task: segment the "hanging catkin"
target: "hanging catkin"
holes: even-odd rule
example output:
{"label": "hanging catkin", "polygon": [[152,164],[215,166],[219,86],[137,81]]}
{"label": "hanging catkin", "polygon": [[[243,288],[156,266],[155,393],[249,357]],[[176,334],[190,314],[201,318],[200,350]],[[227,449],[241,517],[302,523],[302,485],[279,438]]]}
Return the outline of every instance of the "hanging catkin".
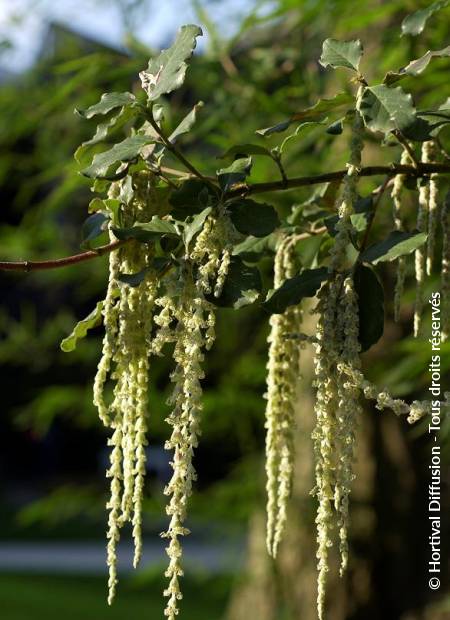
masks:
{"label": "hanging catkin", "polygon": [[[414,311],[414,336],[418,336],[421,324],[423,308],[423,290],[426,266],[427,246],[424,244],[415,251],[415,267],[416,289],[416,295]],[[430,186],[429,179],[422,179],[419,188],[419,199],[417,221],[417,229],[421,232],[426,232],[429,220]],[[428,163],[432,160],[433,146],[433,141],[428,141],[423,143],[421,156],[424,163]]]}
{"label": "hanging catkin", "polygon": [[[434,173],[430,175],[429,188],[429,207],[428,230],[427,247],[426,270],[427,275],[431,275],[432,271],[435,248],[436,235],[439,218],[438,182],[438,175]],[[436,155],[436,148],[434,142],[432,142],[428,153],[428,158],[432,161]]]}
{"label": "hanging catkin", "polygon": [[[269,352],[267,368],[267,376],[266,437],[267,547],[270,554],[275,558],[287,518],[287,503],[290,495],[292,480],[294,452],[293,442],[295,397],[299,371],[299,342],[289,336],[299,331],[301,323],[301,308],[291,305],[283,314],[272,314],[270,318]],[[294,251],[295,238],[287,236],[279,243],[274,262],[274,288],[281,286],[285,279],[293,276],[295,271]]]}
{"label": "hanging catkin", "polygon": [[313,433],[314,448],[316,464],[314,493],[318,501],[316,522],[317,530],[318,585],[317,600],[318,613],[320,620],[324,617],[326,584],[329,567],[329,548],[333,544],[337,522],[341,562],[341,572],[346,569],[347,559],[348,499],[352,477],[354,427],[359,410],[358,393],[348,382],[340,368],[340,363],[348,363],[359,368],[358,317],[357,300],[351,277],[344,278],[346,252],[352,230],[351,217],[357,197],[357,185],[363,145],[361,116],[357,112],[353,123],[350,147],[350,157],[347,174],[344,178],[342,198],[338,211],[337,233],[330,254],[329,279],[319,292],[317,310],[319,314],[315,360],[315,384],[317,391],[315,411],[316,415],[316,426]]}
{"label": "hanging catkin", "polygon": [[[393,203],[393,213],[394,225],[396,230],[402,230],[403,227],[401,201],[403,187],[406,175],[402,174],[397,174],[394,179],[391,195]],[[394,320],[398,322],[400,314],[401,300],[403,295],[406,267],[406,258],[402,256],[397,259],[397,266],[396,281],[394,295]],[[406,150],[401,154],[400,164],[405,165],[411,162]]]}
{"label": "hanging catkin", "polygon": [[[98,408],[101,419],[113,432],[108,444],[111,446],[110,465],[106,475],[111,479],[111,494],[108,504],[107,561],[109,568],[109,588],[108,601],[110,605],[114,599],[117,581],[117,566],[116,547],[120,537],[120,530],[127,521],[131,522],[135,548],[134,565],[138,565],[142,547],[141,525],[142,521],[141,512],[146,461],[145,449],[146,445],[149,355],[149,337],[157,285],[155,274],[149,267],[153,252],[149,246],[132,241],[124,246],[110,253],[110,268],[108,289],[103,309],[105,332],[102,355],[94,384],[94,403]],[[135,193],[122,216],[125,224],[131,225],[136,221],[148,221],[152,213],[152,177],[146,174],[134,178]],[[132,287],[119,281],[119,274],[132,274],[140,272],[148,268],[139,285]],[[105,397],[105,387],[109,376],[114,385],[111,403],[107,403]],[[110,190],[111,198],[118,193],[120,185],[115,183]]]}

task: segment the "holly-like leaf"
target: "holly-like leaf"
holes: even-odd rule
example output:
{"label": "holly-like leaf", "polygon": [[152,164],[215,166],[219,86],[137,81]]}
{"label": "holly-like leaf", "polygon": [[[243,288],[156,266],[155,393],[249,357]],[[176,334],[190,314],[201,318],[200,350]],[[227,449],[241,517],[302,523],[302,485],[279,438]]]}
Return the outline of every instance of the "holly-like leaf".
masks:
{"label": "holly-like leaf", "polygon": [[248,200],[241,200],[231,203],[228,208],[230,214],[230,218],[233,224],[238,231],[246,235],[251,235],[255,237],[264,237],[270,234],[276,228],[281,224],[276,211],[271,205],[264,203],[259,203],[255,201],[247,199]]}
{"label": "holly-like leaf", "polygon": [[218,157],[218,159],[223,159],[232,157],[237,155],[243,157],[251,155],[260,155],[267,156],[273,158],[272,154],[270,150],[266,148],[256,144],[247,143],[245,144],[241,144],[235,145],[228,149],[225,153]]}
{"label": "holly-like leaf", "polygon": [[355,290],[358,297],[359,323],[359,341],[361,345],[361,351],[366,351],[382,337],[384,330],[384,292],[383,287],[374,269],[370,265],[359,264],[355,270],[354,279]]}
{"label": "holly-like leaf", "polygon": [[401,87],[390,88],[383,84],[365,88],[361,97],[357,103],[357,107],[363,118],[365,125],[373,131],[380,131],[385,133],[397,129],[401,131],[414,123],[416,119],[416,112],[413,104],[411,95],[404,92]]}
{"label": "holly-like leaf", "polygon": [[105,178],[112,167],[124,162],[128,162],[137,158],[140,154],[144,147],[153,142],[154,138],[142,135],[135,135],[125,139],[121,142],[115,145],[107,151],[95,155],[91,165],[80,172],[85,176],[91,178]]}
{"label": "holly-like leaf", "polygon": [[323,282],[328,277],[328,271],[326,267],[321,268],[304,270],[300,275],[287,279],[280,287],[269,293],[267,298],[262,305],[265,310],[272,314],[276,314],[283,313],[288,306],[297,305],[306,297],[313,297]]}
{"label": "holly-like leaf", "polygon": [[217,173],[219,184],[223,192],[229,191],[234,184],[245,182],[246,177],[250,174],[252,163],[251,156],[246,158],[236,159],[229,167],[218,170]]}
{"label": "holly-like leaf", "polygon": [[208,296],[209,301],[220,307],[231,307],[238,309],[247,305],[254,303],[258,298],[262,289],[261,275],[257,267],[246,265],[239,256],[232,256],[231,259],[229,269],[222,291],[221,295],[217,298],[212,295]]}
{"label": "holly-like leaf", "polygon": [[83,110],[75,108],[76,113],[84,118],[89,119],[95,116],[108,114],[110,112],[115,109],[132,104],[132,105],[136,104],[136,99],[134,95],[128,92],[114,92],[103,94],[99,102]]}
{"label": "holly-like leaf", "polygon": [[191,222],[187,223],[184,228],[183,237],[186,249],[188,249],[191,242],[193,238],[202,228],[206,219],[211,212],[213,207],[207,207],[202,211],[198,214],[193,217]]}
{"label": "holly-like leaf", "polygon": [[192,127],[196,121],[198,111],[202,108],[204,104],[200,100],[184,118],[176,128],[169,136],[169,140],[171,143],[175,143],[179,136],[189,132]]}
{"label": "holly-like leaf", "polygon": [[150,242],[160,237],[165,235],[173,237],[178,237],[179,233],[176,227],[172,222],[158,218],[155,215],[149,223],[137,223],[133,226],[128,228],[113,228],[114,235],[120,240],[135,239],[141,242]]}
{"label": "holly-like leaf", "polygon": [[155,58],[150,60],[147,69],[143,71],[139,74],[144,89],[147,93],[149,101],[154,101],[164,94],[167,94],[178,88],[183,84],[187,68],[187,62],[191,57],[196,46],[196,38],[202,35],[202,29],[195,25],[184,25],[179,31],[175,41],[171,47],[163,51]]}
{"label": "holly-like leaf", "polygon": [[450,0],[440,0],[430,4],[428,7],[417,11],[412,14],[407,16],[403,21],[401,25],[402,35],[408,34],[414,36],[418,35],[423,31],[427,21],[434,13],[450,5]]}
{"label": "holly-like leaf", "polygon": [[434,51],[428,51],[420,58],[412,61],[405,67],[396,72],[391,71],[387,73],[383,81],[384,84],[390,85],[408,76],[417,76],[425,70],[432,58],[441,58],[450,56],[450,45],[440,50]]}
{"label": "holly-like leaf", "polygon": [[327,39],[323,42],[322,53],[319,62],[324,68],[330,66],[334,68],[342,67],[351,69],[355,71],[359,71],[359,65],[363,52],[363,48],[361,42],[358,40],[346,41],[339,41],[332,39]]}
{"label": "holly-like leaf", "polygon": [[81,248],[86,249],[90,248],[90,242],[98,237],[106,230],[108,222],[110,218],[104,213],[99,211],[89,216],[82,225],[82,239]]}
{"label": "holly-like leaf", "polygon": [[404,255],[409,254],[417,249],[424,244],[427,238],[427,233],[419,232],[392,231],[386,239],[372,245],[365,250],[360,257],[363,262],[371,263],[375,265],[380,262],[392,261]]}
{"label": "holly-like leaf", "polygon": [[104,301],[99,301],[94,309],[87,317],[76,324],[71,334],[62,340],[60,347],[64,352],[71,352],[76,348],[78,341],[86,336],[88,331],[101,323],[102,317],[102,310],[104,305]]}

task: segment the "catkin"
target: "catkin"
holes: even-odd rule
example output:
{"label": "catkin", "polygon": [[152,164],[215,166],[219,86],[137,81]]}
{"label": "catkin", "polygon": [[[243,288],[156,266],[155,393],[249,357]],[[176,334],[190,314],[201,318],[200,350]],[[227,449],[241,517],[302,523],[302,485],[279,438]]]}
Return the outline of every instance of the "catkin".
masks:
{"label": "catkin", "polygon": [[[427,249],[424,244],[415,251],[415,267],[416,289],[416,296],[414,310],[414,336],[417,337],[420,329],[423,309],[423,289],[425,276]],[[430,186],[429,178],[421,181],[419,189],[419,199],[417,221],[417,229],[421,232],[426,232],[429,220]],[[422,151],[422,160],[425,164],[432,159],[433,145],[432,141],[423,142]]]}
{"label": "catkin", "polygon": [[[155,272],[150,268],[152,249],[148,246],[134,242],[130,242],[124,246],[110,253],[110,268],[108,289],[103,309],[105,332],[102,355],[94,384],[93,400],[105,425],[112,429],[110,463],[107,475],[111,480],[111,494],[108,503],[107,562],[109,569],[109,585],[108,604],[112,603],[115,595],[117,580],[117,568],[116,547],[120,537],[120,530],[126,522],[131,521],[135,549],[134,566],[138,564],[142,552],[141,512],[146,464],[146,446],[149,356],[150,352],[149,341],[154,303],[157,287]],[[136,221],[149,221],[154,207],[152,199],[152,176],[140,174],[134,180],[134,196],[123,215],[125,225],[131,225]],[[144,270],[142,280],[135,288],[120,282],[120,274],[134,274]],[[106,403],[105,392],[108,379],[114,384],[111,403]],[[109,195],[117,194],[119,184],[113,184]]]}
{"label": "catkin", "polygon": [[[266,540],[269,553],[275,558],[287,518],[287,505],[291,490],[293,469],[294,451],[293,438],[295,397],[299,371],[299,343],[289,336],[299,331],[301,323],[301,308],[291,305],[284,313],[271,315],[270,320],[269,351],[267,368],[266,415],[266,448],[267,532]],[[295,271],[294,250],[295,237],[286,236],[279,245],[274,260],[274,288],[281,286],[285,279],[293,276]]]}
{"label": "catkin", "polygon": [[[397,174],[394,179],[392,189],[391,196],[393,203],[393,213],[394,225],[396,230],[403,230],[401,200],[403,187],[406,175],[402,174]],[[401,302],[403,294],[406,269],[406,258],[402,256],[397,259],[397,266],[396,281],[394,295],[394,320],[398,322],[400,315]],[[405,149],[401,154],[400,164],[405,165],[410,162],[410,157]]]}

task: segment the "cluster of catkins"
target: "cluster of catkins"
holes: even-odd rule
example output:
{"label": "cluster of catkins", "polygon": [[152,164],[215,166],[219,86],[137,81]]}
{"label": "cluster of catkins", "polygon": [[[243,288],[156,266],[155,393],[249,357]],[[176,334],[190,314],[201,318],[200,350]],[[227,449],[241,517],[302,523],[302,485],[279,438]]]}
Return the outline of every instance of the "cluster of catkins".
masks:
{"label": "cluster of catkins", "polygon": [[[170,540],[166,549],[170,560],[166,575],[170,582],[164,593],[168,600],[164,614],[171,620],[178,614],[178,600],[182,598],[178,580],[182,574],[180,537],[188,533],[185,523],[188,501],[196,475],[193,465],[193,455],[198,442],[202,392],[201,386],[203,354],[214,342],[215,307],[205,298],[212,291],[219,297],[228,270],[229,262],[229,235],[222,234],[231,227],[225,211],[218,209],[205,222],[203,230],[196,238],[193,249],[179,260],[180,268],[176,275],[164,277],[164,289],[152,264],[153,254],[152,245],[130,241],[110,253],[108,290],[103,307],[105,332],[102,355],[94,385],[94,403],[104,424],[112,430],[110,464],[107,474],[111,479],[108,528],[107,562],[109,567],[109,604],[114,599],[117,581],[117,558],[116,549],[122,527],[127,521],[132,523],[135,547],[134,566],[139,562],[142,550],[141,515],[146,461],[149,361],[152,355],[161,355],[165,343],[174,343],[173,356],[175,368],[171,375],[173,391],[169,401],[171,412],[167,420],[172,429],[172,434],[165,447],[172,452],[172,477],[164,491],[170,498],[166,510],[170,518],[168,529],[161,535]],[[133,198],[127,205],[122,216],[124,226],[131,226],[137,222],[148,222],[157,210],[158,195],[154,190],[153,175],[140,173],[133,180]],[[144,278],[134,287],[120,280],[120,275],[141,273],[144,269]],[[120,182],[112,185],[109,197],[115,197],[120,191]],[[108,381],[113,383],[112,398],[107,398],[105,389]]]}
{"label": "cluster of catkins", "polygon": [[[424,305],[424,291],[425,277],[431,275],[435,253],[436,239],[437,232],[440,220],[442,232],[441,287],[441,298],[442,336],[443,340],[447,339],[450,331],[450,236],[450,208],[448,195],[441,203],[438,192],[438,174],[431,174],[430,176],[419,181],[419,191],[416,227],[418,231],[427,233],[427,241],[415,251],[414,256],[416,287],[416,296],[414,310],[414,335],[418,336],[420,330]],[[404,225],[401,206],[402,192],[406,176],[402,174],[397,174],[392,185],[393,215],[396,229],[401,230]],[[394,318],[398,321],[400,310],[400,304],[404,286],[406,267],[406,257],[400,257],[397,262],[397,280],[395,289],[394,308]],[[421,161],[425,163],[430,163],[436,159],[437,151],[434,141],[425,141],[422,146]],[[412,163],[409,155],[405,149],[401,159],[402,164]]]}
{"label": "cluster of catkins", "polygon": [[[316,337],[308,337],[300,333],[302,312],[299,306],[291,306],[284,313],[271,315],[270,324],[266,419],[267,527],[267,546],[270,554],[275,557],[286,520],[286,507],[291,485],[293,466],[293,434],[295,398],[299,375],[299,352],[303,342],[309,340],[315,347],[316,426],[313,432],[315,459],[315,486],[312,492],[316,497],[318,504],[316,520],[317,536],[318,583],[317,603],[319,619],[324,618],[325,596],[330,548],[337,542],[340,554],[340,574],[346,570],[348,559],[348,544],[349,498],[353,477],[353,455],[356,427],[362,411],[361,398],[374,400],[378,409],[390,408],[396,415],[405,415],[411,424],[430,412],[430,402],[417,400],[410,404],[395,398],[364,378],[361,368],[359,334],[359,310],[354,278],[356,266],[348,267],[346,250],[354,231],[351,219],[357,198],[357,186],[363,146],[363,126],[361,116],[356,112],[352,128],[349,161],[341,195],[337,203],[338,217],[335,240],[329,254],[328,278],[318,293],[318,302],[314,311],[318,314]],[[431,272],[438,218],[437,181],[433,175],[420,186],[418,229],[428,232],[427,245],[416,252],[417,297],[415,311],[415,330],[417,334],[422,302],[424,272]],[[281,237],[275,257],[274,270],[274,284],[276,288],[295,273],[295,246],[297,239],[295,234]],[[449,298],[449,207],[447,203],[442,209],[441,217],[444,241],[442,265],[442,299]],[[397,230],[402,228],[400,204],[404,175],[396,175],[393,184],[394,221]],[[405,275],[405,259],[399,259],[394,312],[398,316]],[[423,161],[430,161],[433,156],[432,142],[426,142],[423,148]],[[407,152],[400,163],[410,163]]]}

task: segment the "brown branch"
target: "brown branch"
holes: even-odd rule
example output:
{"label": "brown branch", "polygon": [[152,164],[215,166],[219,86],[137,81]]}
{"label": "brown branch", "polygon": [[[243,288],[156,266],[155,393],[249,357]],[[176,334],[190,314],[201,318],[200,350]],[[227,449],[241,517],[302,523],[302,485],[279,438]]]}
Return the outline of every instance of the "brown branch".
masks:
{"label": "brown branch", "polygon": [[[228,193],[228,197],[251,194],[294,189],[299,187],[320,184],[341,179],[348,173],[346,169],[314,176],[302,177],[266,183],[256,183],[251,185],[243,184],[236,186]],[[85,261],[109,253],[127,241],[117,241],[89,251],[59,259],[40,261],[22,261],[12,262],[6,261],[0,262],[0,270],[11,271],[22,271],[43,270],[63,267]],[[363,177],[381,175],[387,175],[388,179],[398,174],[404,174],[409,176],[420,177],[434,173],[441,174],[450,174],[450,164],[436,163],[421,163],[419,168],[409,165],[393,164],[389,166],[369,166],[361,169],[359,176]]]}
{"label": "brown branch", "polygon": [[89,260],[108,253],[116,249],[128,241],[120,240],[106,245],[100,246],[96,249],[58,259],[39,261],[30,261],[0,262],[0,270],[11,271],[22,271],[27,272],[35,270],[42,270],[53,269],[68,266]]}

